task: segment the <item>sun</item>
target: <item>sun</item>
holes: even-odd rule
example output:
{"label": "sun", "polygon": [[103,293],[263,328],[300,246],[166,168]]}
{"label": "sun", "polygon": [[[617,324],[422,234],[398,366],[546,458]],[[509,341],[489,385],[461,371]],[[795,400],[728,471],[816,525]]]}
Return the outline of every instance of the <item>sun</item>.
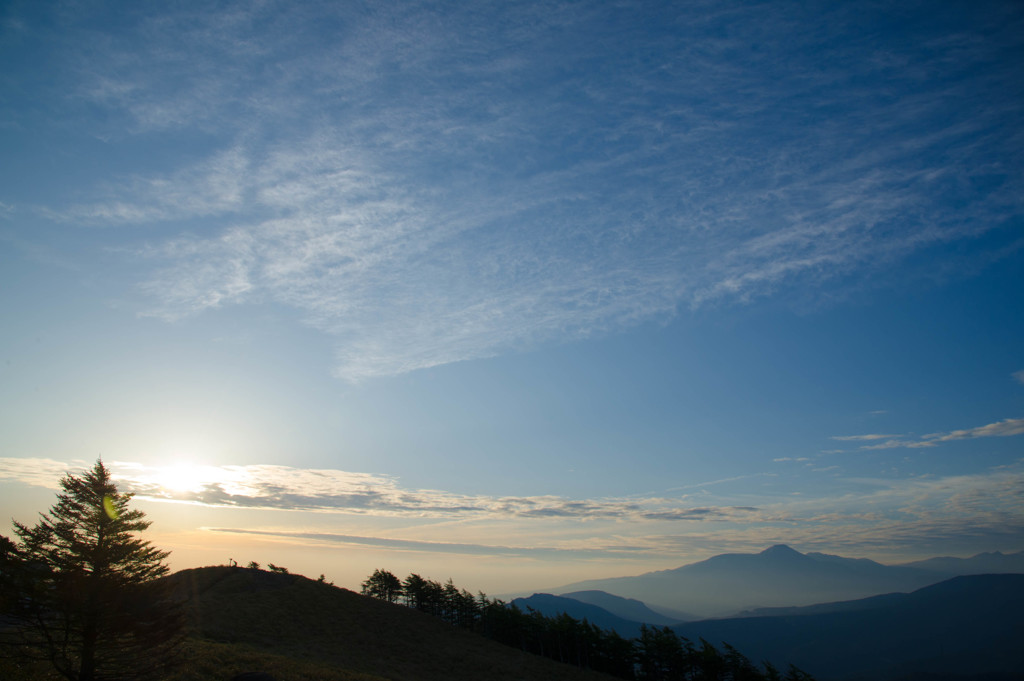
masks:
{"label": "sun", "polygon": [[211,467],[183,462],[160,468],[157,473],[157,479],[160,486],[169,492],[178,493],[193,493],[202,491],[212,479],[217,479],[208,472]]}
{"label": "sun", "polygon": [[204,464],[195,463],[193,459],[181,457],[171,457],[172,462],[162,465],[138,465],[138,472],[133,478],[139,485],[145,496],[158,500],[186,502],[201,502],[209,495],[226,494],[230,495],[247,493],[248,487],[247,483],[249,476],[244,467]]}

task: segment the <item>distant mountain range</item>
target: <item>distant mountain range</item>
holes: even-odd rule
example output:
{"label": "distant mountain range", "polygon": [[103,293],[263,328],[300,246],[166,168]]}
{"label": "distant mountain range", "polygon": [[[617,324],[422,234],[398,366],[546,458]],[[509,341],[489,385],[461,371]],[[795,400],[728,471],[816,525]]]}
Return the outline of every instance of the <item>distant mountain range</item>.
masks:
{"label": "distant mountain range", "polygon": [[[602,591],[627,599],[635,599],[655,610],[667,608],[701,617],[721,617],[762,608],[800,606],[857,599],[893,592],[909,592],[958,575],[991,572],[1024,572],[1024,552],[1013,554],[982,554],[968,559],[938,558],[905,565],[887,566],[868,559],[855,559],[820,553],[803,554],[784,545],[776,545],[756,554],[724,554],[677,568],[634,576],[576,582],[550,591],[562,595],[590,591]],[[629,620],[634,617],[609,606],[610,611]]]}
{"label": "distant mountain range", "polygon": [[970,558],[939,557],[903,564],[904,567],[918,568],[956,575],[987,574],[1024,573],[1024,551],[1011,554],[1005,554],[998,551],[978,554]]}
{"label": "distant mountain range", "polygon": [[[783,670],[790,661],[822,681],[885,681],[897,679],[1020,681],[1024,675],[1024,574],[961,575],[908,593],[890,593],[860,599],[798,607],[759,608],[743,616],[681,623],[670,628],[696,645],[703,639],[716,646],[727,642],[757,663],[767,660]],[[641,603],[599,592],[588,591],[575,593],[607,604],[609,609],[564,596],[537,594],[511,602],[521,609],[533,609],[551,618],[564,613],[629,638],[640,637],[642,620],[650,624],[664,620]],[[632,611],[639,619],[634,622],[608,610]]]}

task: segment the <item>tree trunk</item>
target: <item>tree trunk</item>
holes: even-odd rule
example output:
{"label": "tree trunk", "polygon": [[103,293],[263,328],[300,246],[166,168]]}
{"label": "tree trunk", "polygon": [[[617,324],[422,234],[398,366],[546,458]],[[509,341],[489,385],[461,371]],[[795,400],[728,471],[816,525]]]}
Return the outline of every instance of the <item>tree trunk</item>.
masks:
{"label": "tree trunk", "polygon": [[83,634],[80,669],[78,677],[78,681],[94,681],[96,664],[95,659],[97,632],[97,628],[94,613],[89,613],[88,616],[90,620],[83,629]]}

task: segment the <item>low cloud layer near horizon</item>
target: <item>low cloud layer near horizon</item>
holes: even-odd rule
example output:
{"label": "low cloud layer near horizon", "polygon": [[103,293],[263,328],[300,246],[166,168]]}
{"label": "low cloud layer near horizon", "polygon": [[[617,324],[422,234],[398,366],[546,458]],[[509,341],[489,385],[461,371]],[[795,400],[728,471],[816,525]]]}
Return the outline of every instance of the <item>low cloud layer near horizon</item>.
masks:
{"label": "low cloud layer near horizon", "polygon": [[[694,554],[702,550],[750,550],[779,542],[825,551],[927,557],[934,546],[969,546],[971,551],[1012,550],[1024,527],[1021,501],[1024,488],[1024,460],[975,474],[900,478],[847,478],[814,494],[793,495],[716,489],[724,480],[625,498],[575,499],[554,496],[497,497],[405,488],[393,477],[337,470],[313,470],[274,465],[202,466],[190,471],[188,485],[181,485],[181,469],[124,462],[107,463],[119,487],[144,501],[281,512],[281,521],[262,527],[196,527],[197,531],[259,535],[294,543],[348,543],[386,549],[481,555],[514,555],[552,558],[605,559]],[[506,537],[520,537],[519,544],[502,546],[471,541],[422,540],[420,531],[390,531],[377,536],[303,530],[302,513],[332,513],[370,520],[388,518],[450,526],[438,536],[494,536],[483,528],[503,527]],[[0,460],[0,480],[54,489],[62,475],[88,466],[47,459],[4,458]]]}

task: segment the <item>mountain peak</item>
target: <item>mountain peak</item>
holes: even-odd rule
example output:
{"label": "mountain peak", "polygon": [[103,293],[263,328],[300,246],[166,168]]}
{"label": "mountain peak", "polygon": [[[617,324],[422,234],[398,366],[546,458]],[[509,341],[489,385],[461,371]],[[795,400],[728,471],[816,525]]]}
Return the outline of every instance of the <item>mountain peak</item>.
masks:
{"label": "mountain peak", "polygon": [[778,544],[770,547],[761,552],[760,555],[775,558],[798,557],[803,557],[804,555],[784,544]]}

